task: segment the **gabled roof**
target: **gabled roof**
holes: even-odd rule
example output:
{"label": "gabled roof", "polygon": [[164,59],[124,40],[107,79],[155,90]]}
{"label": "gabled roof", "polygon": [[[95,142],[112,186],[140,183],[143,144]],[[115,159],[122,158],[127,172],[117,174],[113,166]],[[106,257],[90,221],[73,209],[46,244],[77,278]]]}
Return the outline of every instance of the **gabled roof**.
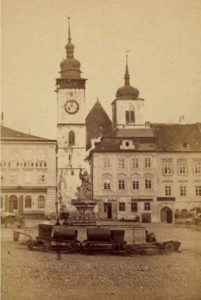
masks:
{"label": "gabled roof", "polygon": [[154,129],[157,143],[157,147],[158,151],[180,151],[184,152],[197,151],[201,151],[201,123],[197,123],[193,124],[152,124],[152,125]]}
{"label": "gabled roof", "polygon": [[20,141],[42,141],[46,142],[48,141],[57,142],[54,140],[47,139],[40,137],[36,136],[29,134],[28,134],[18,131],[12,129],[1,125],[1,140]]}
{"label": "gabled roof", "polygon": [[91,139],[100,137],[102,135],[104,136],[109,134],[111,132],[112,128],[112,122],[99,101],[98,99],[97,101],[89,113],[86,118],[87,140],[87,149],[90,148],[91,144]]}

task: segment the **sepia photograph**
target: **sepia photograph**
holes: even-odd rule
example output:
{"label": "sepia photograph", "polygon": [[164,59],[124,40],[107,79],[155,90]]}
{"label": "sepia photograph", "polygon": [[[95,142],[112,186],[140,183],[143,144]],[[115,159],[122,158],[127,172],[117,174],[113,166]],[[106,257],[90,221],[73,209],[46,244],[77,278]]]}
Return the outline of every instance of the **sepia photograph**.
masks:
{"label": "sepia photograph", "polygon": [[1,152],[1,300],[65,300],[201,300],[201,53],[201,0],[1,0]]}

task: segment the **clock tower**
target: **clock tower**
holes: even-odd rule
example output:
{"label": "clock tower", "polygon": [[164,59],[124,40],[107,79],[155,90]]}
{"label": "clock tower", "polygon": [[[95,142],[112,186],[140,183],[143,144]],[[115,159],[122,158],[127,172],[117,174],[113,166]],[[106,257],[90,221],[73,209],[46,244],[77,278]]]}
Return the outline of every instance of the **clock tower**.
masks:
{"label": "clock tower", "polygon": [[70,203],[71,200],[76,198],[77,187],[80,186],[80,182],[79,175],[80,169],[88,169],[88,164],[85,160],[86,154],[86,125],[85,120],[86,116],[85,93],[85,85],[86,79],[81,78],[80,62],[74,58],[74,46],[71,41],[70,23],[68,18],[68,42],[66,46],[66,58],[60,63],[60,78],[56,78],[57,106],[57,168],[58,190],[61,194],[62,198],[65,203]]}

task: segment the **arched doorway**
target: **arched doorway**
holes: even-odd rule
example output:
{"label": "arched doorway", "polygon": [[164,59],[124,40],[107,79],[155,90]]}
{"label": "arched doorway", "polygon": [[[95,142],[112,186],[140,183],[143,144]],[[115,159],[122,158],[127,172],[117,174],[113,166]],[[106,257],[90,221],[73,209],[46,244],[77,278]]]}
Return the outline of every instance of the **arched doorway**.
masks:
{"label": "arched doorway", "polygon": [[18,199],[16,195],[11,195],[9,198],[9,212],[14,213],[16,213],[18,210]]}
{"label": "arched doorway", "polygon": [[173,215],[172,210],[168,207],[163,207],[161,210],[160,214],[161,218],[161,222],[164,223],[172,223],[173,219]]}

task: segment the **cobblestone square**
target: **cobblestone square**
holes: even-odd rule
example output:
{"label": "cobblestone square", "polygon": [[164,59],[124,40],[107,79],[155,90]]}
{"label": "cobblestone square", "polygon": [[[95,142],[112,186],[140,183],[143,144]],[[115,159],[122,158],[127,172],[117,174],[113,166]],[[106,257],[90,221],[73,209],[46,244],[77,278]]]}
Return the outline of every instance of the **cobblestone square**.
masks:
{"label": "cobblestone square", "polygon": [[[136,299],[141,300],[201,300],[201,230],[181,227],[176,227],[172,225],[154,224],[149,224],[147,227],[149,231],[154,231],[159,241],[174,239],[181,241],[181,253],[174,253],[170,255],[150,255],[126,257],[122,256],[102,255],[63,254],[58,261],[55,253],[46,253],[35,251],[29,251],[23,246],[13,241],[13,234],[12,229],[8,229],[2,228],[2,300],[30,300],[34,299],[41,300],[69,299],[76,300],[94,299],[99,300],[120,300],[125,299],[132,300]],[[36,229],[29,229],[33,235],[38,231]]]}

